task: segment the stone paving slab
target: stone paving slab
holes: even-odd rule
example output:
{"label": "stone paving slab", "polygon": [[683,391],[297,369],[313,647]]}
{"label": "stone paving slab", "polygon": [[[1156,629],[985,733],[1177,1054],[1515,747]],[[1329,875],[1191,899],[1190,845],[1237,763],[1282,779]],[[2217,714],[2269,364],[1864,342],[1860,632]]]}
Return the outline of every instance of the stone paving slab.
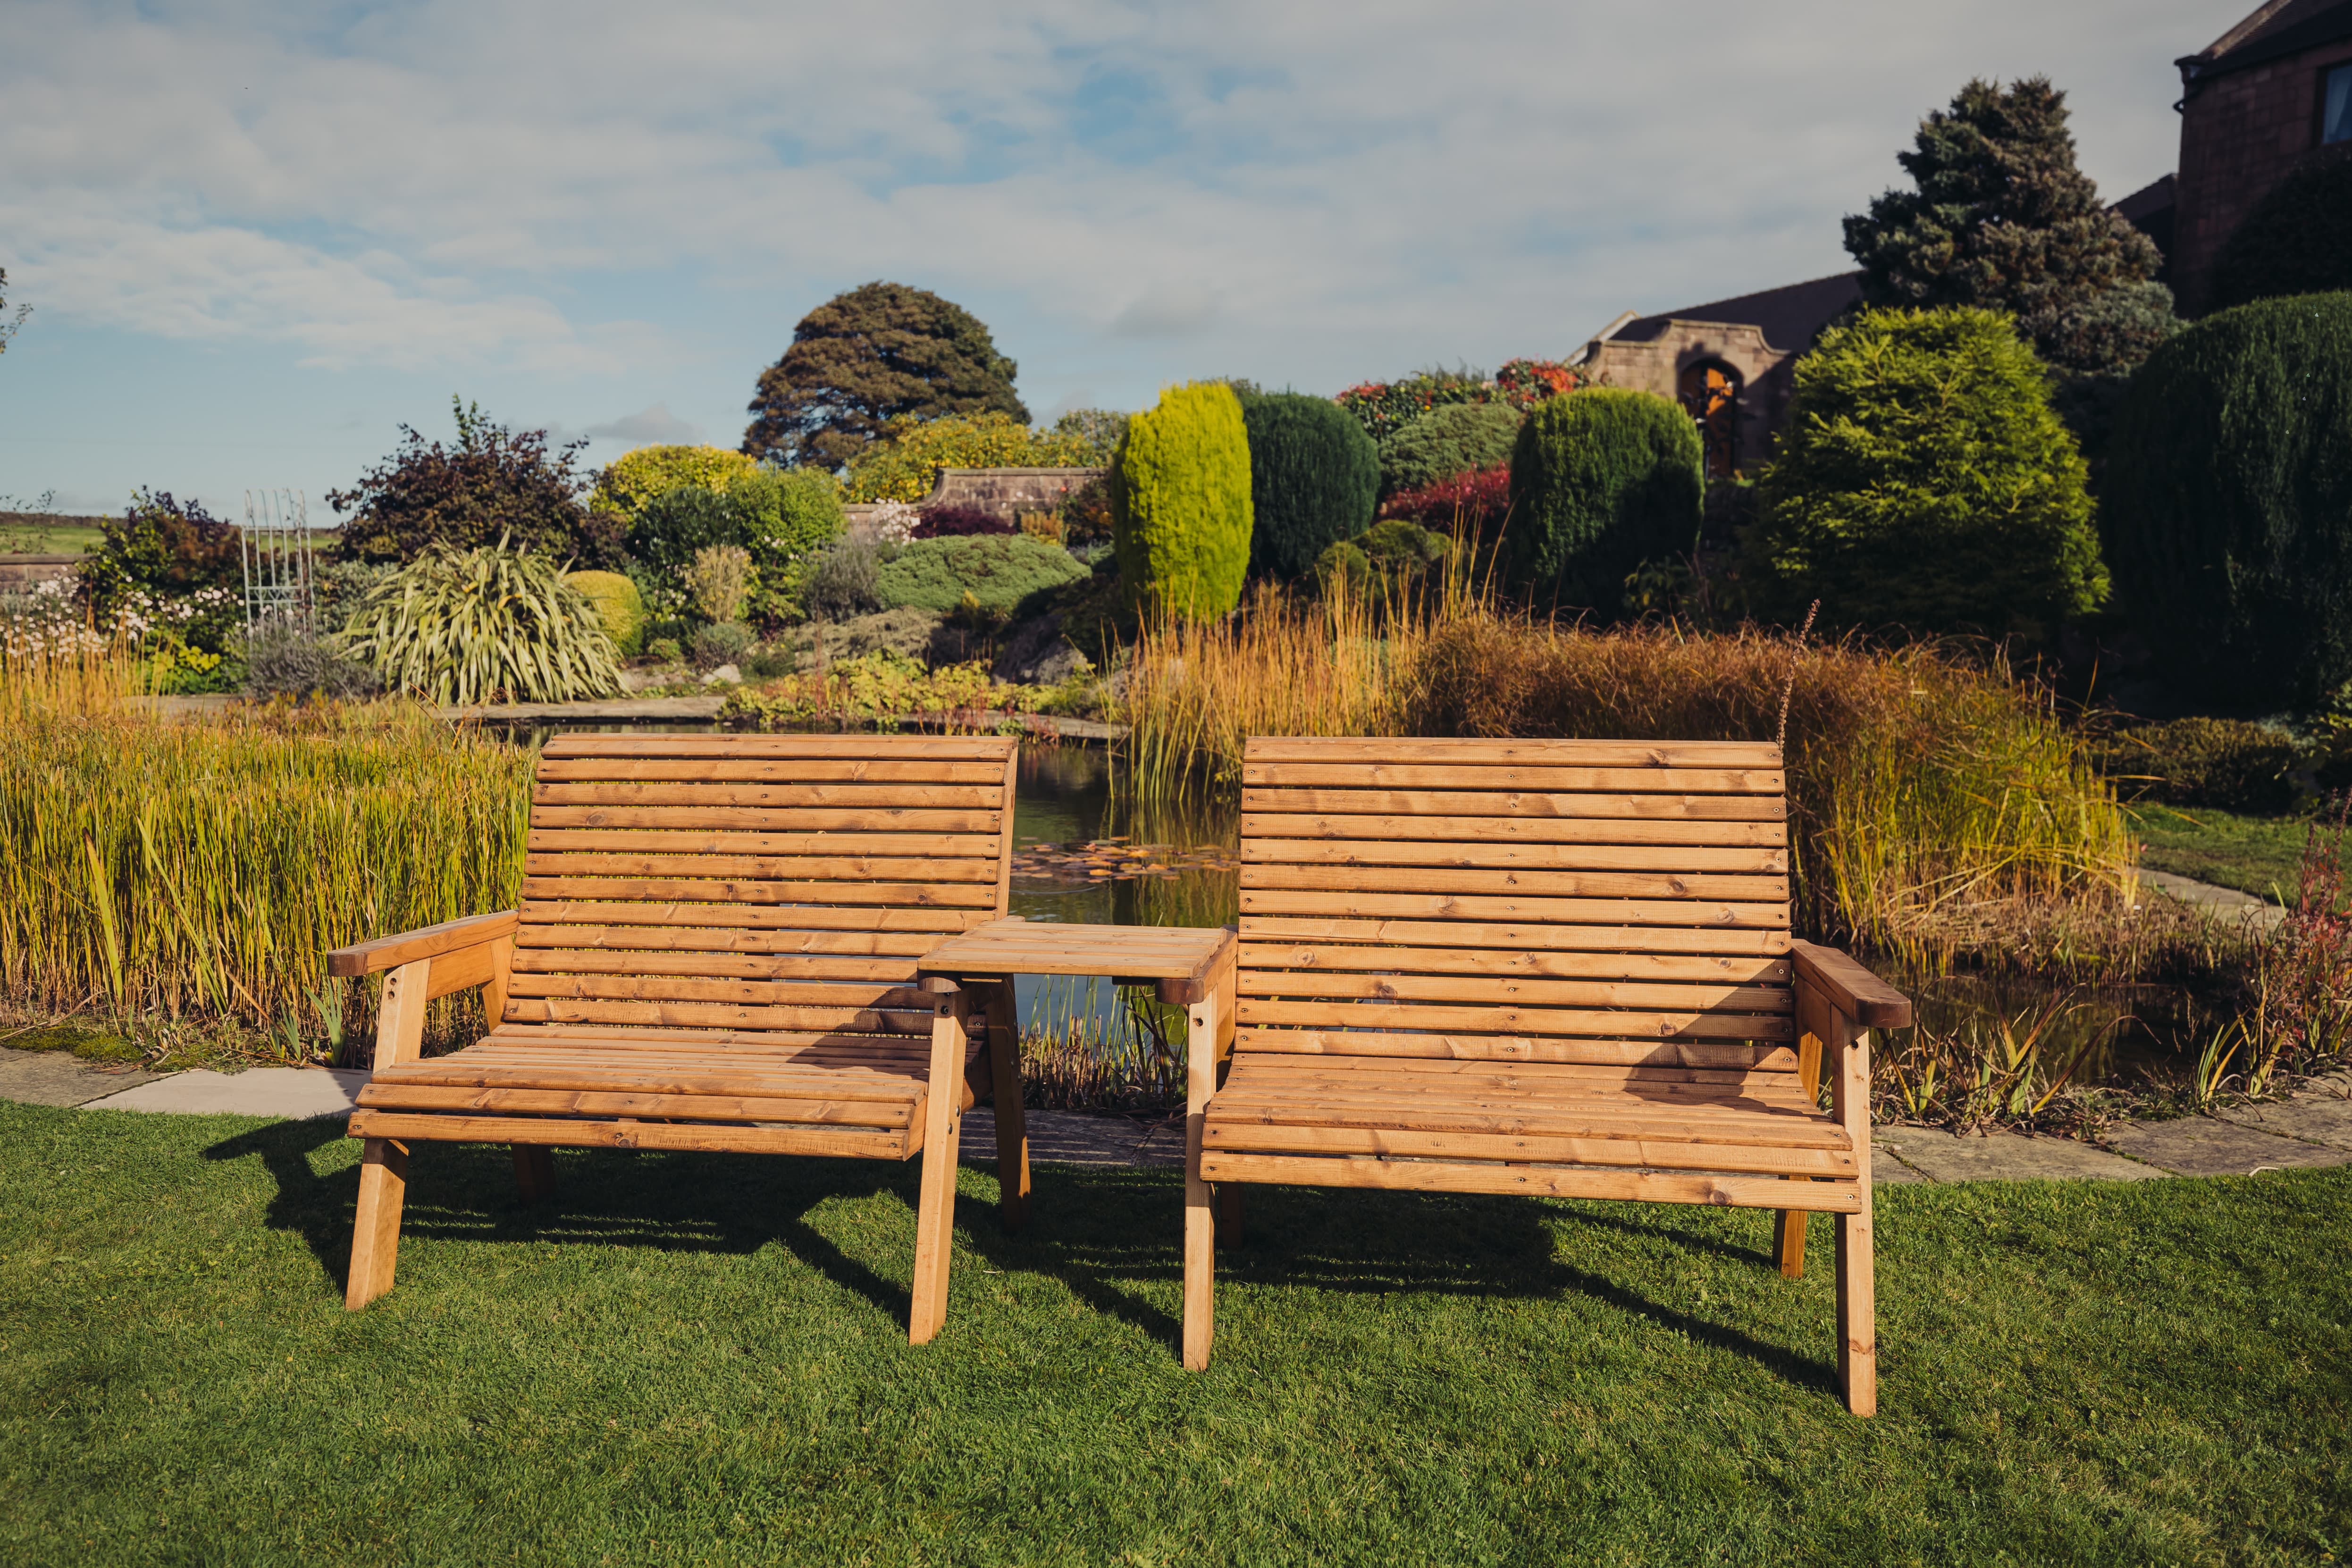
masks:
{"label": "stone paving slab", "polygon": [[156,1081],[160,1076],[132,1064],[101,1063],[81,1060],[64,1051],[32,1051],[0,1047],[0,1100],[64,1107],[78,1106],[126,1089]]}
{"label": "stone paving slab", "polygon": [[2326,1166],[2352,1164],[2352,1149],[2328,1147],[2205,1116],[2167,1122],[2116,1124],[2103,1135],[2108,1144],[2132,1157],[2173,1174],[2183,1176],[2248,1176],[2258,1169]]}
{"label": "stone paving slab", "polygon": [[2308,1094],[2288,1102],[2244,1105],[2218,1113],[2222,1121],[2270,1134],[2352,1150],[2352,1099],[2333,1095]]}
{"label": "stone paving slab", "polygon": [[1927,1182],[1929,1178],[1905,1163],[1892,1148],[1882,1141],[1874,1138],[1872,1167],[1874,1186],[1918,1184]]}
{"label": "stone paving slab", "polygon": [[2003,1132],[1982,1134],[1957,1134],[1938,1129],[1903,1126],[1883,1129],[1873,1141],[1875,1148],[1893,1150],[1901,1161],[1932,1182],[2051,1179],[2134,1180],[2161,1178],[2166,1172],[2074,1140]]}
{"label": "stone paving slab", "polygon": [[371,1074],[366,1070],[339,1069],[254,1068],[230,1075],[199,1068],[177,1073],[84,1104],[89,1109],[188,1113],[226,1113],[299,1119],[349,1113]]}

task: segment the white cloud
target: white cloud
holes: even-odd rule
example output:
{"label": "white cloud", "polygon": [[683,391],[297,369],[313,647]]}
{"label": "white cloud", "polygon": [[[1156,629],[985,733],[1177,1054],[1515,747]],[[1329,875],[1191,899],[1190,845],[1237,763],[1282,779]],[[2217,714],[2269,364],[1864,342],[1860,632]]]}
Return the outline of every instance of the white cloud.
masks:
{"label": "white cloud", "polygon": [[[674,415],[665,402],[657,402],[641,411],[606,423],[590,425],[577,433],[580,437],[594,441],[624,443],[631,448],[651,444],[697,444],[702,439],[697,427]],[[573,438],[568,433],[553,437],[560,442]]]}

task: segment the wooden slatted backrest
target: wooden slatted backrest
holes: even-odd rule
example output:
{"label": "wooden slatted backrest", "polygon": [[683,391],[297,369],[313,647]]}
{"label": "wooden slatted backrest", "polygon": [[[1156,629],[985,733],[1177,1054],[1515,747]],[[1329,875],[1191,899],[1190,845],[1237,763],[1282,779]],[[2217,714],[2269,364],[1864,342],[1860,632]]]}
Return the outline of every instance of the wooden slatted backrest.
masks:
{"label": "wooden slatted backrest", "polygon": [[554,737],[543,749],[534,785],[515,966],[504,1021],[586,1038],[656,1030],[785,1040],[838,1030],[868,1030],[907,1027],[875,1009],[910,1004],[915,960],[942,939],[1004,915],[1010,877],[1015,740],[995,737],[582,735]]}
{"label": "wooden slatted backrest", "polygon": [[1746,743],[1252,738],[1244,754],[1237,1050],[1515,1060],[1739,1071],[1795,1068],[1785,788],[1778,747]]}

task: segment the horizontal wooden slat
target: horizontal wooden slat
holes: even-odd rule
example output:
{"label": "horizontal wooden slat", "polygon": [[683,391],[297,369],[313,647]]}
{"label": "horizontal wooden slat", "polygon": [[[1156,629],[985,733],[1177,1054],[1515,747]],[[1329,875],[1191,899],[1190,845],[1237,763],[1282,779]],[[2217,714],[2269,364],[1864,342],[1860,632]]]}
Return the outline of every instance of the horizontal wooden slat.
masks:
{"label": "horizontal wooden slat", "polygon": [[1318,1053],[1254,1054],[1234,1070],[1247,1085],[1259,1086],[1297,1081],[1360,1082],[1407,1085],[1479,1083],[1525,1085],[1530,1092],[1575,1098],[1636,1093],[1645,1098],[1751,1099],[1765,1103],[1805,1108],[1811,1105],[1793,1074],[1735,1067],[1719,1069],[1654,1064],[1548,1063],[1444,1058],[1339,1059]]}
{"label": "horizontal wooden slat", "polygon": [[1620,1104],[1549,1103],[1503,1092],[1486,1098],[1431,1098],[1409,1104],[1396,1096],[1334,1089],[1318,1090],[1311,1105],[1290,1097],[1262,1098],[1227,1087],[1211,1103],[1210,1120],[1228,1125],[1244,1123],[1402,1129],[1484,1134],[1675,1140],[1748,1146],[1847,1148],[1852,1145],[1843,1129],[1823,1116],[1760,1111],[1715,1112],[1687,1105],[1647,1106],[1630,1101]]}
{"label": "horizontal wooden slat", "polygon": [[359,1110],[351,1114],[349,1134],[352,1137],[658,1150],[791,1154],[904,1160],[919,1148],[921,1119],[919,1112],[906,1131],[786,1126],[773,1128],[651,1122],[604,1122],[552,1117],[501,1116]]}
{"label": "horizontal wooden slat", "polygon": [[658,734],[573,733],[552,736],[543,747],[542,757],[559,758],[581,757],[740,757],[749,758],[940,758],[953,760],[1008,760],[1017,750],[1018,739],[1005,737],[916,737],[844,733],[772,735],[688,733]]}
{"label": "horizontal wooden slat", "polygon": [[632,896],[650,900],[739,904],[869,905],[908,907],[994,907],[998,898],[994,887],[983,885],[898,883],[729,881],[676,878],[648,878],[623,883],[588,878],[525,876],[521,891],[526,900],[610,899],[625,889]]}
{"label": "horizontal wooden slat", "polygon": [[546,829],[534,823],[527,845],[531,853],[562,852],[751,855],[835,858],[894,857],[919,860],[978,859],[994,863],[1002,854],[1003,840],[995,834],[836,833],[787,833],[645,829]]}
{"label": "horizontal wooden slat", "polygon": [[1788,905],[1695,899],[1688,901],[1481,895],[1466,894],[1351,894],[1342,890],[1253,889],[1245,886],[1239,896],[1242,915],[1288,915],[1427,920],[1450,918],[1484,923],[1557,922],[1564,924],[1784,930],[1789,923]]}
{"label": "horizontal wooden slat", "polygon": [[574,829],[739,831],[792,834],[830,833],[992,835],[1002,831],[1003,810],[857,810],[716,806],[614,805],[573,806],[537,803],[530,811],[532,829]]}
{"label": "horizontal wooden slat", "polygon": [[1528,844],[1477,841],[1418,841],[1404,834],[1381,832],[1357,839],[1245,839],[1240,848],[1243,865],[1303,865],[1350,867],[1413,867],[1560,872],[1636,872],[1678,879],[1700,873],[1786,875],[1787,852],[1778,848],[1700,847],[1687,844],[1662,845]]}
{"label": "horizontal wooden slat", "polygon": [[816,1030],[756,1030],[731,1032],[699,1027],[668,1028],[638,1024],[524,1022],[504,1022],[476,1046],[457,1056],[425,1059],[429,1062],[445,1064],[477,1051],[499,1051],[500,1061],[514,1053],[551,1050],[569,1052],[593,1046],[599,1065],[622,1059],[641,1060],[685,1049],[695,1058],[731,1063],[743,1071],[763,1071],[770,1065],[833,1061],[928,1061],[929,1030],[918,1034]]}
{"label": "horizontal wooden slat", "polygon": [[816,980],[912,981],[917,973],[911,957],[838,957],[796,954],[699,953],[667,950],[530,948],[516,952],[513,967],[516,974],[586,973]]}
{"label": "horizontal wooden slat", "polygon": [[1337,1029],[1255,1027],[1236,1031],[1235,1047],[1238,1052],[1318,1052],[1334,1056],[1668,1065],[1794,1072],[1796,1054],[1785,1045],[1695,1040],[1653,1041],[1442,1032],[1392,1033]]}
{"label": "horizontal wooden slat", "polygon": [[752,758],[736,757],[567,758],[549,756],[541,758],[535,775],[541,782],[614,781],[814,783],[826,782],[1002,786],[1003,764],[997,760],[966,761],[886,758],[823,759],[811,758]]}
{"label": "horizontal wooden slat", "polygon": [[1787,900],[1790,886],[1786,876],[1551,871],[1527,869],[1469,870],[1390,864],[1265,864],[1244,862],[1239,872],[1243,892],[1265,889],[1326,890],[1337,893],[1433,893],[1644,900],[1710,900],[1754,904]]}
{"label": "horizontal wooden slat", "polygon": [[1843,1150],[1700,1144],[1673,1139],[1595,1139],[1538,1135],[1415,1132],[1410,1130],[1283,1126],[1223,1122],[1212,1117],[1204,1130],[1203,1151],[1397,1155],[1691,1170],[1727,1170],[1779,1176],[1852,1177],[1856,1170],[1853,1156]]}
{"label": "horizontal wooden slat", "polygon": [[786,1122],[851,1126],[905,1127],[908,1124],[914,1098],[889,1100],[838,1098],[793,1098],[534,1088],[482,1088],[389,1083],[364,1086],[358,1103],[372,1110],[467,1111],[495,1114],[565,1115],[706,1120],[726,1122]]}
{"label": "horizontal wooden slat", "polygon": [[1748,795],[1625,795],[1429,789],[1293,788],[1256,787],[1243,790],[1244,813],[1285,813],[1525,817],[1582,820],[1622,819],[1783,821],[1786,816],[1785,800],[1778,793]]}
{"label": "horizontal wooden slat", "polygon": [[1778,768],[1516,766],[1476,767],[1408,763],[1244,762],[1243,783],[1245,789],[1363,789],[1649,795],[1727,794],[1780,796],[1785,792],[1785,775]]}
{"label": "horizontal wooden slat", "polygon": [[663,952],[721,952],[760,956],[873,955],[898,962],[928,951],[938,943],[939,934],[930,932],[866,931],[749,930],[697,926],[675,927],[663,925],[534,924],[521,927],[518,934],[518,964],[534,948]]}
{"label": "horizontal wooden slat", "polygon": [[1788,986],[1792,972],[1790,961],[1783,957],[1496,949],[1376,946],[1335,942],[1319,944],[1251,942],[1243,944],[1239,960],[1246,969],[1521,976],[1581,979]]}
{"label": "horizontal wooden slat", "polygon": [[1383,1031],[1423,1030],[1447,1033],[1560,1036],[1633,1040],[1693,1040],[1710,1039],[1776,1041],[1795,1039],[1794,1021],[1787,1015],[1497,1006],[1486,1007],[1374,1002],[1283,1001],[1244,996],[1237,1004],[1237,1021],[1245,1026],[1349,1027]]}
{"label": "horizontal wooden slat", "polygon": [[515,1022],[604,1022],[728,1029],[799,1030],[913,1032],[929,1026],[930,1015],[808,1007],[755,1007],[682,1001],[628,1001],[558,998],[539,998],[510,995],[506,1018]]}
{"label": "horizontal wooden slat", "polygon": [[1793,995],[1785,988],[1706,985],[1560,980],[1463,975],[1402,975],[1279,971],[1252,968],[1243,971],[1238,990],[1246,997],[1415,999],[1450,1001],[1508,1002],[1528,1006],[1654,1009],[1790,1014],[1793,1009]]}
{"label": "horizontal wooden slat", "polygon": [[1860,1211],[1859,1183],[1790,1182],[1770,1177],[1508,1165],[1203,1152],[1200,1167],[1206,1180],[1408,1190],[1430,1190],[1675,1203],[1848,1213]]}
{"label": "horizontal wooden slat", "polygon": [[1785,821],[1654,820],[1625,817],[1601,818],[1509,815],[1389,815],[1264,811],[1244,813],[1239,827],[1244,844],[1260,840],[1381,840],[1610,845],[1711,846],[1728,848],[1780,848],[1787,843]]}
{"label": "horizontal wooden slat", "polygon": [[525,856],[524,873],[529,877],[720,878],[810,882],[836,882],[993,883],[1000,875],[996,859],[901,858],[839,858],[683,853],[541,852],[536,845]]}
{"label": "horizontal wooden slat", "polygon": [[1525,948],[1544,951],[1741,956],[1786,956],[1791,942],[1786,929],[1733,928],[1691,929],[1620,925],[1534,924],[1254,915],[1244,909],[1239,926],[1244,941],[1272,940],[1485,948]]}
{"label": "horizontal wooden slat", "polygon": [[940,909],[882,906],[855,907],[805,905],[758,906],[659,902],[631,903],[612,901],[613,888],[600,883],[596,894],[576,898],[530,898],[524,903],[520,940],[545,946],[552,935],[575,925],[593,926],[642,925],[779,931],[956,932],[997,918],[992,908]]}
{"label": "horizontal wooden slat", "polygon": [[1570,738],[1499,739],[1442,737],[1251,737],[1245,744],[1245,760],[1258,763],[1338,761],[1417,763],[1480,767],[1508,765],[1551,766],[1777,768],[1782,765],[1780,746],[1766,741],[1614,740]]}
{"label": "horizontal wooden slat", "polygon": [[596,782],[534,784],[531,798],[534,805],[579,806],[823,808],[871,813],[897,809],[965,811],[998,809],[1004,805],[1001,787],[851,784],[789,785]]}
{"label": "horizontal wooden slat", "polygon": [[712,1001],[766,1006],[813,1006],[821,1008],[930,1013],[935,1010],[931,1000],[911,986],[882,983],[675,977],[642,972],[516,972],[510,982],[510,997],[573,997],[620,999]]}

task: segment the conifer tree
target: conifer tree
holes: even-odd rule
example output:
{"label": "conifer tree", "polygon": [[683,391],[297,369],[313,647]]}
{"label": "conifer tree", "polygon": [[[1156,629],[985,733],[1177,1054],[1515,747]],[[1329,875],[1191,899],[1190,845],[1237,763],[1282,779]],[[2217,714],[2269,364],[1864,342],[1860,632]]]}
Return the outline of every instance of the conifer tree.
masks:
{"label": "conifer tree", "polygon": [[1897,155],[1916,188],[1887,191],[1874,201],[1867,214],[1844,219],[1846,248],[1861,265],[1864,301],[1879,307],[1978,307],[2007,311],[2045,362],[2073,375],[2114,376],[2127,373],[2175,329],[2170,292],[2155,276],[2164,260],[2153,242],[2102,204],[2094,183],[2077,168],[2063,93],[2038,75],[2008,87],[1972,78],[1945,110],[1931,112],[1920,124],[1913,150]]}
{"label": "conifer tree", "polygon": [[998,353],[987,327],[964,308],[931,292],[877,280],[837,296],[800,320],[785,355],[760,377],[741,451],[755,458],[839,469],[881,437],[892,416],[1001,412],[1025,425],[1029,415],[1013,391],[1016,362]]}

